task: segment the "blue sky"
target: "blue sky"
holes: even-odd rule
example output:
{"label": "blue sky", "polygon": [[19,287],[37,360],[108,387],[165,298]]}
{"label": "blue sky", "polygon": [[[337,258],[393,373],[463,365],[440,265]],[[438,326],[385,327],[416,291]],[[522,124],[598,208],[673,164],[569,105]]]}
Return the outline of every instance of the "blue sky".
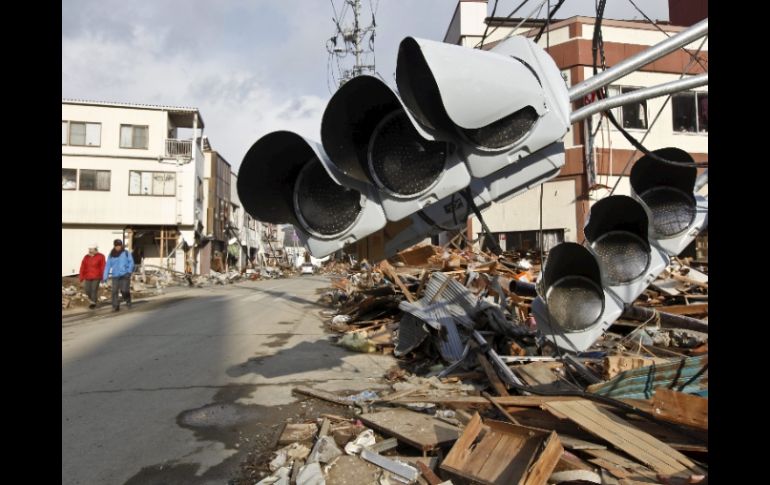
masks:
{"label": "blue sky", "polygon": [[[62,8],[62,97],[89,100],[192,106],[199,108],[206,123],[205,133],[213,146],[237,169],[243,156],[254,141],[271,130],[288,129],[319,140],[320,120],[330,95],[327,79],[327,60],[326,41],[334,33],[332,1],[339,13],[343,0],[83,0],[63,0]],[[377,71],[392,85],[398,42],[407,35],[442,40],[457,4],[457,0],[371,0],[377,12],[376,53]],[[567,0],[556,17],[563,18],[578,15],[594,16],[594,0]],[[641,18],[628,0],[609,0],[605,18]],[[634,0],[651,18],[664,20],[668,19],[667,0]],[[521,0],[499,0],[497,16],[506,16]],[[370,0],[362,1],[368,16]],[[533,6],[527,5],[520,12],[528,12]],[[494,0],[490,0],[488,7],[490,14]]]}

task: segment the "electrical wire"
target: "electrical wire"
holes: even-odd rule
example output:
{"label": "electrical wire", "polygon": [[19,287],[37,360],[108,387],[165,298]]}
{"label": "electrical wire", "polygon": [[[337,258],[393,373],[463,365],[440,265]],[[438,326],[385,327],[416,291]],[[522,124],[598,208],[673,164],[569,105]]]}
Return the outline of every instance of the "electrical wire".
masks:
{"label": "electrical wire", "polygon": [[[667,37],[671,37],[668,32],[665,31],[656,23],[648,16],[635,4],[633,0],[628,0],[637,11],[651,24],[659,31]],[[708,69],[703,64],[703,59],[699,58],[695,55],[694,55],[684,47],[681,47],[681,49],[697,62],[704,71]]]}
{"label": "electrical wire", "polygon": [[[530,0],[523,0],[518,6],[502,20],[499,25],[494,28],[493,28],[491,32],[489,32],[488,36],[491,36],[502,24],[502,22],[509,19],[525,5]],[[475,45],[474,48],[480,48],[481,45],[483,45],[483,41],[481,41]]]}
{"label": "electrical wire", "polygon": [[[487,37],[487,33],[489,29],[489,22],[487,22],[486,25],[485,30],[482,36],[482,38],[479,44],[479,48],[482,49],[485,41]],[[490,16],[490,18],[494,18],[497,9],[498,3],[499,0],[495,0],[495,1],[492,12]]]}
{"label": "electrical wire", "polygon": [[[630,143],[638,150],[642,152],[647,156],[659,162],[683,166],[692,166],[699,167],[708,166],[697,162],[689,163],[677,162],[663,158],[648,149],[622,127],[613,115],[611,109],[604,112],[609,120],[623,136]],[[597,57],[597,53],[601,53],[601,64],[603,69],[606,68],[606,61],[604,53],[604,46],[601,28],[606,0],[600,0],[597,9],[597,15],[594,27],[594,33],[592,43],[593,71],[594,75],[598,74]],[[598,99],[605,99],[607,96],[607,87],[603,86],[596,91]]]}
{"label": "electrical wire", "polygon": [[[543,33],[549,25],[554,15],[559,9],[563,4],[566,0],[559,0],[558,4],[551,10],[547,18],[546,22],[535,37],[534,42],[537,43],[541,37]],[[550,7],[550,0],[549,5]]]}

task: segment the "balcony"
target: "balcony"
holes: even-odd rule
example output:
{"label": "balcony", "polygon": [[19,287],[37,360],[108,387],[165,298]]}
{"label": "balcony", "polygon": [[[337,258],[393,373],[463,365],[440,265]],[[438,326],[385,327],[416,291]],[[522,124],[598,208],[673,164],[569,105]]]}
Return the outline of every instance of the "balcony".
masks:
{"label": "balcony", "polygon": [[165,156],[169,158],[183,158],[192,159],[192,140],[165,139]]}

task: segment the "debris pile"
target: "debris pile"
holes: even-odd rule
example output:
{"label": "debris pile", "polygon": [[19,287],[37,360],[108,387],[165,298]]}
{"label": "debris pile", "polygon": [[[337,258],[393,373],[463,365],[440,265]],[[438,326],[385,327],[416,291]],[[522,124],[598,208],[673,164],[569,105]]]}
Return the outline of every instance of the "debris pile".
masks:
{"label": "debris pile", "polygon": [[537,322],[530,312],[541,262],[531,255],[505,253],[498,255],[425,245],[412,248],[376,265],[362,262],[327,265],[333,283],[320,297],[332,309],[321,312],[340,345],[357,352],[393,354],[398,362],[382,376],[392,391],[366,391],[348,395],[304,387],[294,388],[298,397],[338,404],[346,417],[324,416],[302,428],[287,427],[259,483],[325,484],[364,483],[612,484],[660,483],[665,484],[707,483],[708,421],[708,267],[677,259],[591,348],[578,354],[564,352],[537,333]]}

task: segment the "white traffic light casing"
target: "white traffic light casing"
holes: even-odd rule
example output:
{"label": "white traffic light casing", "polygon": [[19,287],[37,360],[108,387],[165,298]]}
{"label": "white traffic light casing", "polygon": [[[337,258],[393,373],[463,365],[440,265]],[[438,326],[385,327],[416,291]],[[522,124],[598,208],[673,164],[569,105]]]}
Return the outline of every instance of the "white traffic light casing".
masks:
{"label": "white traffic light casing", "polygon": [[575,352],[583,351],[592,345],[603,333],[623,313],[624,303],[617,296],[602,286],[602,278],[599,264],[593,254],[585,247],[577,243],[565,242],[552,248],[545,262],[537,287],[539,296],[534,301],[532,307],[540,334],[546,342],[552,342],[562,349]]}
{"label": "white traffic light casing", "polygon": [[645,207],[634,198],[622,195],[605,197],[591,207],[588,220],[584,228],[584,233],[588,246],[595,256],[600,268],[603,287],[607,288],[624,302],[632,303],[666,267],[669,263],[669,256],[661,249],[650,242],[648,238],[649,220]]}
{"label": "white traffic light casing", "polygon": [[707,224],[708,199],[695,193],[697,170],[691,156],[682,150],[669,147],[651,152],[661,159],[646,155],[636,161],[630,176],[632,196],[609,196],[593,204],[584,231],[586,247],[572,243],[563,243],[553,248],[547,257],[539,284],[539,296],[533,304],[539,331],[544,340],[554,339],[559,348],[577,352],[586,350],[622,314],[624,305],[631,304],[668,265],[671,257],[680,253]]}
{"label": "white traffic light casing", "polygon": [[379,204],[377,193],[369,186],[340,173],[329,160],[319,144],[290,131],[276,131],[263,136],[247,152],[240,167],[237,185],[238,195],[248,213],[257,220],[276,224],[288,223],[294,226],[300,239],[315,257],[323,257],[385,227],[386,218]]}
{"label": "white traffic light casing", "polygon": [[686,152],[677,148],[669,147],[652,151],[658,157],[676,163],[668,163],[646,155],[636,161],[631,171],[630,178],[632,196],[638,199],[647,208],[651,221],[649,235],[651,241],[662,248],[668,255],[675,256],[685,249],[706,226],[708,221],[708,199],[696,193],[695,188],[697,173],[693,158]]}
{"label": "white traffic light casing", "polygon": [[375,188],[387,220],[398,221],[468,186],[471,180],[467,167],[459,157],[455,146],[445,141],[438,141],[430,131],[419,125],[405,108],[398,95],[377,77],[363,75],[348,81],[332,96],[323,115],[321,129],[321,140],[326,152],[338,170],[349,178]]}
{"label": "white traffic light casing", "polygon": [[[556,176],[564,164],[564,143],[555,143],[485,178],[474,178],[469,186],[470,194],[479,210],[484,210],[496,202],[503,202]],[[431,236],[446,230],[460,230],[465,228],[468,216],[474,214],[461,193],[455,193],[411,216],[411,224],[385,243],[385,255],[389,257]]]}
{"label": "white traffic light casing", "polygon": [[567,87],[553,59],[540,47],[530,40],[522,37],[513,37],[502,42],[489,52],[427,40],[408,37],[400,43],[396,73],[397,85],[403,101],[415,119],[438,139],[456,144],[466,162],[473,177],[485,177],[509,165],[514,164],[537,151],[562,139],[569,127],[570,102]]}

